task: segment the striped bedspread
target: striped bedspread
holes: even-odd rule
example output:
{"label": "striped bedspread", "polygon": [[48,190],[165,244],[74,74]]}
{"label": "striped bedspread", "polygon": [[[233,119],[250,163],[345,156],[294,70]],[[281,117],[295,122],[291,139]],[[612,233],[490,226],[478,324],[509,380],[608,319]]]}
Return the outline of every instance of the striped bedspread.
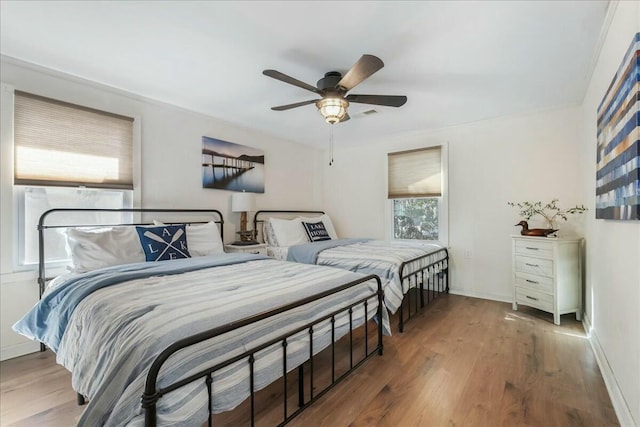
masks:
{"label": "striped bedspread", "polygon": [[[79,421],[80,426],[143,426],[144,415],[140,403],[148,368],[156,356],[169,345],[179,339],[299,300],[357,279],[363,276],[341,270],[285,262],[269,259],[256,259],[183,273],[141,278],[98,289],[84,297],[73,310],[59,345],[57,361],[71,371],[73,389],[89,397],[89,402]],[[279,335],[321,317],[346,303],[375,293],[378,284],[373,280],[305,306],[239,329],[178,352],[167,361],[160,372],[159,384],[163,386],[246,351]],[[158,423],[167,426],[199,426],[206,421],[208,397],[203,379],[190,384],[161,398],[158,404]],[[213,412],[217,413],[232,409],[249,396],[249,366],[246,360],[241,360],[213,374]],[[263,388],[282,375],[282,345],[278,343],[255,354],[255,390]],[[290,371],[309,358],[309,335],[306,330],[287,341],[287,367]],[[313,328],[313,347],[315,354],[331,343],[331,323],[327,321]],[[375,316],[378,304],[375,298],[370,299],[366,315],[362,306],[355,308],[352,315],[354,328]],[[336,339],[349,331],[349,320],[347,314],[336,318]],[[383,323],[388,333],[389,329],[387,311],[383,309]]]}
{"label": "striped bedspread", "polygon": [[[401,283],[399,268],[403,262],[431,253],[432,255],[421,259],[407,265],[404,275],[417,271],[437,261],[443,260],[447,255],[443,252],[434,253],[443,247],[433,244],[419,246],[378,240],[371,240],[363,242],[347,244],[322,250],[317,255],[316,264],[334,267],[365,274],[376,274],[382,279],[385,295],[385,305],[394,314],[402,303],[403,296],[409,288],[417,286],[420,282],[405,280]],[[428,274],[430,276],[441,271],[437,265],[429,269]],[[444,260],[443,268],[447,266]]]}

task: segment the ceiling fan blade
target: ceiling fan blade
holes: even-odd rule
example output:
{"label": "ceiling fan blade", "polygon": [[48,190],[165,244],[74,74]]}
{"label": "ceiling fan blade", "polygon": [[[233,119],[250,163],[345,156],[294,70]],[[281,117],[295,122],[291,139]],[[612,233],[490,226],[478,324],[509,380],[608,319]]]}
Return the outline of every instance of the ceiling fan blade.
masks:
{"label": "ceiling fan blade", "polygon": [[347,90],[350,90],[357,85],[379,70],[384,67],[383,61],[379,58],[373,55],[364,54],[342,78],[338,83],[339,86]]}
{"label": "ceiling fan blade", "polygon": [[348,113],[345,113],[345,115],[340,121],[340,123],[350,120],[350,117]]}
{"label": "ceiling fan blade", "polygon": [[369,104],[387,106],[395,107],[399,107],[405,104],[407,100],[406,96],[373,95],[359,95],[353,94],[351,95],[347,95],[345,98],[348,102]]}
{"label": "ceiling fan blade", "polygon": [[320,94],[320,91],[315,87],[311,85],[301,81],[275,70],[267,69],[268,70],[263,70],[263,74],[270,77],[301,88]]}
{"label": "ceiling fan blade", "polygon": [[290,104],[273,107],[271,109],[275,111],[282,111],[302,106],[310,104],[315,103],[320,100],[309,100],[307,101],[306,101]]}

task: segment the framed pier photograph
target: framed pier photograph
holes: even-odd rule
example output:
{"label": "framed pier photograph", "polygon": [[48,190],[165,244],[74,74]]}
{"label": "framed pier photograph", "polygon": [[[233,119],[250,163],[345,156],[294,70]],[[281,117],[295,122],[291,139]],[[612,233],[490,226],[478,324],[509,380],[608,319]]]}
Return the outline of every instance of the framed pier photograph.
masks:
{"label": "framed pier photograph", "polygon": [[258,193],[264,193],[264,151],[254,148],[217,139],[203,136],[202,141],[202,188],[207,188]]}

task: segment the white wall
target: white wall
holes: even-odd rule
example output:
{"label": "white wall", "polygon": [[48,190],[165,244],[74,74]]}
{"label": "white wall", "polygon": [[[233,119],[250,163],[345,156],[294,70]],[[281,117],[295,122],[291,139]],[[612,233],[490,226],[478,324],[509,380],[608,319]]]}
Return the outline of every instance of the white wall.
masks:
{"label": "white wall", "polygon": [[[615,407],[622,425],[640,425],[640,221],[624,221],[596,220],[592,213],[586,223],[586,323],[591,325],[591,338],[596,351],[601,357],[600,364]],[[640,29],[640,2],[618,2],[601,50],[582,108],[581,128],[582,138],[581,150],[583,158],[583,193],[588,206],[595,206],[596,122],[597,109],[634,36]]]}
{"label": "white wall", "polygon": [[[386,152],[448,143],[449,159],[449,242],[452,260],[452,292],[510,301],[510,234],[515,233],[516,210],[506,205],[507,201],[559,199],[562,207],[583,203],[592,210],[571,224],[561,224],[563,233],[586,236],[586,322],[592,326],[592,341],[622,425],[640,425],[640,223],[634,222],[594,220],[596,109],[635,32],[640,29],[640,7],[638,2],[619,2],[582,106],[570,107],[523,116],[502,118],[468,125],[409,135],[387,141],[373,141],[365,148],[341,149],[337,140],[333,167],[313,149],[277,139],[197,114],[133,97],[75,80],[2,62],[2,79],[19,89],[122,114],[142,117],[142,177],[144,206],[220,207],[230,223],[238,219],[228,209],[229,192],[202,189],[200,183],[200,136],[207,135],[264,149],[267,159],[266,193],[258,198],[259,208],[322,208],[332,216],[339,233],[346,237],[363,236],[385,238],[389,209],[386,199]],[[10,331],[10,325],[35,302],[37,295],[34,273],[12,273],[12,227],[11,184],[5,177],[12,158],[3,135],[0,160],[3,171],[0,186],[0,244],[1,353],[2,359],[38,348]],[[166,173],[164,165],[169,158],[177,163],[172,173]],[[232,240],[233,225],[228,226],[226,240]]]}
{"label": "white wall", "polygon": [[[580,116],[578,106],[524,116],[504,118],[410,135],[393,140],[373,142],[365,148],[336,149],[334,166],[324,165],[324,208],[334,219],[338,232],[348,237],[366,236],[384,238],[388,235],[385,230],[390,217],[386,184],[387,152],[448,143],[449,187],[449,243],[452,262],[452,292],[506,301],[512,301],[511,270],[511,246],[510,235],[520,231],[512,225],[518,221],[517,211],[507,205],[508,201],[560,199],[560,205],[566,207],[583,203],[579,125]],[[570,223],[561,224],[561,233],[575,234],[580,225],[580,218]],[[463,256],[468,250],[471,254],[470,259]]]}
{"label": "white wall", "polygon": [[[319,151],[310,147],[282,140],[209,117],[138,97],[65,75],[3,58],[1,69],[2,82],[23,91],[133,117],[140,117],[142,138],[141,155],[142,207],[183,208],[218,208],[225,217],[225,242],[235,241],[234,233],[239,227],[239,214],[230,212],[229,200],[232,192],[201,188],[201,136],[208,136],[263,149],[266,157],[265,193],[257,195],[257,207],[262,209],[275,208],[294,208],[317,209],[322,207],[322,169],[320,165],[321,155]],[[11,325],[37,301],[37,290],[34,272],[18,273],[13,272],[13,247],[12,164],[11,133],[3,129],[0,154],[1,169],[0,200],[1,204],[0,231],[0,298],[0,338],[1,360],[35,350],[39,347],[11,331]],[[2,92],[2,102],[6,102],[7,95]]]}
{"label": "white wall", "polygon": [[[324,207],[332,216],[338,232],[348,237],[366,236],[385,238],[389,212],[386,196],[386,152],[449,143],[449,242],[452,261],[452,292],[511,302],[510,270],[511,266],[509,235],[515,232],[516,211],[506,205],[507,201],[560,199],[562,208],[584,203],[590,210],[584,215],[561,225],[561,234],[577,234],[585,237],[585,323],[591,334],[590,338],[621,425],[640,426],[640,222],[595,220],[596,110],[635,33],[640,31],[640,3],[624,1],[612,4],[611,18],[583,105],[518,117],[509,117],[411,135],[387,141],[373,141],[365,148],[341,149],[337,144],[334,166],[324,165]],[[471,259],[464,258],[465,251],[471,251]]]}

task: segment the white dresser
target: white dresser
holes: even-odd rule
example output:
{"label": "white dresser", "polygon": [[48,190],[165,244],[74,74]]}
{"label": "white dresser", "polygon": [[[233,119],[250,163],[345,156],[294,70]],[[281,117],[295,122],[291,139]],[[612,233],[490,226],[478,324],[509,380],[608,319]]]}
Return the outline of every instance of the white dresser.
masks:
{"label": "white dresser", "polygon": [[517,310],[519,304],[529,306],[552,313],[556,325],[560,325],[560,315],[575,312],[577,320],[581,320],[582,312],[582,238],[560,238],[530,237],[518,235],[512,235],[512,270],[514,289],[513,309]]}

